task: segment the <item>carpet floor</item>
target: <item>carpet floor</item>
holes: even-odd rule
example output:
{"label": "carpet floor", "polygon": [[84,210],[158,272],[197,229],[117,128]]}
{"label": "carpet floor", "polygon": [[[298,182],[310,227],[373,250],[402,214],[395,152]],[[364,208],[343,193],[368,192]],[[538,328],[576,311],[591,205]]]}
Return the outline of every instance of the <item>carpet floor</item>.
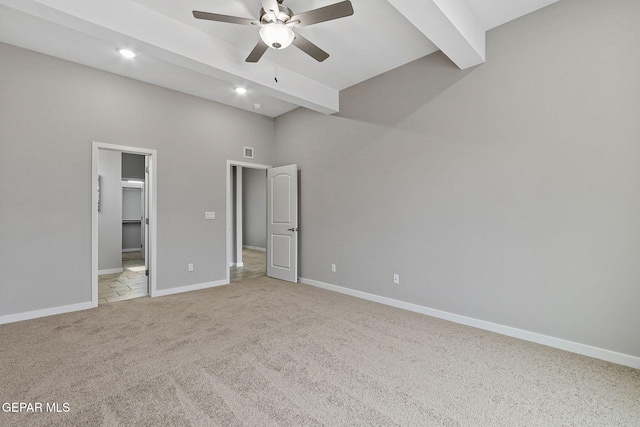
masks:
{"label": "carpet floor", "polygon": [[[261,277],[221,287],[157,298],[141,298],[100,306],[95,309],[20,322],[0,326],[0,397],[2,426],[345,426],[638,426],[640,418],[640,371],[477,329],[307,286]],[[33,411],[12,412],[11,403],[31,403]]]}

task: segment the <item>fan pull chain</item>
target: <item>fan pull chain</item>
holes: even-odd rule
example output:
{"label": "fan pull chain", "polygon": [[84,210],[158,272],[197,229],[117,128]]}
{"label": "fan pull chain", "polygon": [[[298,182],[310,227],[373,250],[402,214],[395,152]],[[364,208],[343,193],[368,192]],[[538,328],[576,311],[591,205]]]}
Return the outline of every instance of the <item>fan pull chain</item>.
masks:
{"label": "fan pull chain", "polygon": [[277,70],[278,54],[278,50],[276,47],[275,51],[275,55],[274,70],[274,79],[276,83],[278,83],[277,74]]}

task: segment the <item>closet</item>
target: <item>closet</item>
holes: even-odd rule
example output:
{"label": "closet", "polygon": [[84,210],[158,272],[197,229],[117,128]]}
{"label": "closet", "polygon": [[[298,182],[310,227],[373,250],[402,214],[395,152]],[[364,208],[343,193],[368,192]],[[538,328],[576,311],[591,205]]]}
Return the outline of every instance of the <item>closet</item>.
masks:
{"label": "closet", "polygon": [[144,197],[145,161],[144,156],[132,154],[122,153],[122,252],[131,252],[140,251],[144,260],[144,241],[145,241],[143,221],[144,215]]}
{"label": "closet", "polygon": [[123,180],[122,211],[122,252],[127,252],[142,251],[142,247],[144,240],[142,221],[144,214],[143,212],[144,200],[143,188],[132,186],[132,183]]}

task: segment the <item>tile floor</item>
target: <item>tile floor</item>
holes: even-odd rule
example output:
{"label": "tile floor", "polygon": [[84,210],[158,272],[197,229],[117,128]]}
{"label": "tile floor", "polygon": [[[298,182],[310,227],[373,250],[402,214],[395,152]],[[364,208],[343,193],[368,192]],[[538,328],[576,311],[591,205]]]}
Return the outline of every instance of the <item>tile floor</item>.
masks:
{"label": "tile floor", "polygon": [[236,282],[247,279],[266,275],[266,252],[264,251],[243,248],[243,267],[230,267],[230,282]]}
{"label": "tile floor", "polygon": [[123,253],[123,273],[118,273],[98,276],[98,292],[99,304],[103,304],[146,296],[148,295],[147,282],[147,278],[145,275],[145,266],[141,256],[140,252]]}
{"label": "tile floor", "polygon": [[[123,253],[123,273],[119,273],[104,275],[100,275],[98,281],[99,304],[103,304],[146,296],[148,295],[147,278],[144,274],[144,262],[141,257],[140,252],[131,252],[127,253]],[[243,251],[243,267],[230,267],[230,282],[236,282],[251,278],[262,276],[266,275],[266,252],[262,251],[244,248]]]}

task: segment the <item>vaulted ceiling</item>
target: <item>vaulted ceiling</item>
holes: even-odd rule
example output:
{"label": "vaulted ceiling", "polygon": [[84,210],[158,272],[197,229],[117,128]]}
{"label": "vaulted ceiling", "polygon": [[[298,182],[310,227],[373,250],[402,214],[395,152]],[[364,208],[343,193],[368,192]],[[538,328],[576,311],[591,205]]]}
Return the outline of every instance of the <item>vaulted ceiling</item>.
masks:
{"label": "vaulted ceiling", "polygon": [[[269,49],[258,63],[246,63],[245,59],[259,40],[258,28],[233,24],[194,19],[192,11],[197,10],[254,19],[260,18],[261,0],[0,0],[0,41],[197,96],[274,118],[300,106],[328,114],[339,111],[339,91],[358,83],[439,50],[462,70],[485,62],[485,32],[559,0],[351,0],[355,12],[352,16],[295,29],[298,33],[331,54],[327,60],[318,62],[293,46],[279,50]],[[340,0],[284,0],[284,4],[297,14],[335,3]],[[123,58],[118,52],[118,48],[127,48],[138,54],[134,59]],[[241,96],[233,90],[237,87],[247,88],[247,93]]]}

